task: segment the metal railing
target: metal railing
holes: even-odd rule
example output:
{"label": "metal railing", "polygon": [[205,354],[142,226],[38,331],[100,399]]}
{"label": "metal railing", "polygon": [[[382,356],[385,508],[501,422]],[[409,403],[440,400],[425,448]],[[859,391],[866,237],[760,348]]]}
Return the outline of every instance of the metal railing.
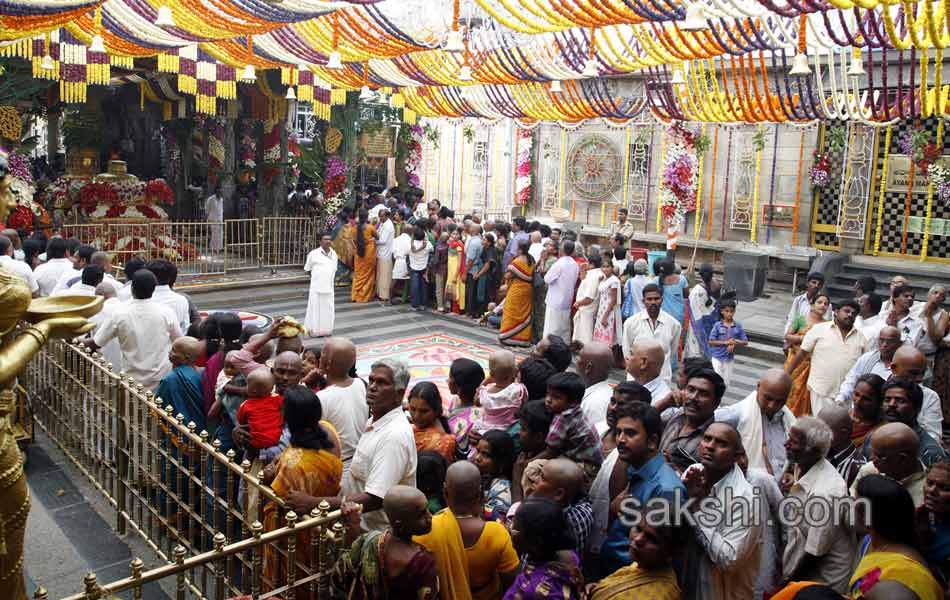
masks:
{"label": "metal railing", "polygon": [[62,235],[67,238],[74,238],[113,254],[115,263],[120,265],[133,256],[140,256],[146,259],[164,258],[175,263],[181,276],[224,274],[228,271],[266,267],[282,267],[303,265],[307,255],[317,244],[314,221],[307,217],[267,217],[258,219],[237,219],[218,222],[194,221],[172,222],[107,222],[92,224],[67,224],[62,226]]}
{"label": "metal railing", "polygon": [[[311,518],[300,523],[270,487],[263,485],[247,460],[237,463],[235,450],[222,451],[221,443],[196,427],[131,378],[114,372],[101,356],[80,345],[55,340],[36,355],[20,381],[29,394],[36,422],[115,508],[115,527],[120,535],[132,529],[162,558],[188,568],[160,572],[160,576],[184,576],[193,595],[198,598],[223,597],[253,591],[254,582],[264,581],[264,589],[294,597],[287,585],[323,585],[329,548],[322,548],[323,542],[332,541],[330,521],[339,519],[339,513],[328,514],[328,504],[311,513]],[[270,544],[272,573],[285,574],[286,582],[264,580],[253,540],[276,540],[284,537],[262,534],[262,523],[274,530],[283,522],[301,532],[305,528],[317,527],[309,557],[294,549],[294,536],[289,536],[286,545]],[[221,540],[242,540],[225,548]],[[132,585],[120,582],[113,584],[125,590]],[[247,498],[256,495],[261,501],[248,503]],[[198,555],[184,560],[187,554]]]}

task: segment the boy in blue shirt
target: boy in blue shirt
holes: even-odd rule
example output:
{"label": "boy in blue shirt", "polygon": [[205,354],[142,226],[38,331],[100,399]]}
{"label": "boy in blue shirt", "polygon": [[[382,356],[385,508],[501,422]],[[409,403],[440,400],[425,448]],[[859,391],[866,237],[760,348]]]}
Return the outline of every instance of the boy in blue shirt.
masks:
{"label": "boy in blue shirt", "polygon": [[720,308],[721,319],[715,323],[709,335],[708,341],[710,348],[710,356],[715,370],[723,379],[727,387],[730,386],[734,363],[736,346],[744,346],[748,344],[748,339],[740,323],[734,320],[736,305],[734,300],[722,300]]}

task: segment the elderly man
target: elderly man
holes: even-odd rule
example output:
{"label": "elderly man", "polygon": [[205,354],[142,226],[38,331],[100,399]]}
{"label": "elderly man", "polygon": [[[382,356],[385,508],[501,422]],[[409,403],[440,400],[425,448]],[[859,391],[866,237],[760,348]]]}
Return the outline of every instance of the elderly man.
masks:
{"label": "elderly man", "polygon": [[546,461],[541,470],[541,476],[531,496],[547,498],[559,504],[562,508],[567,522],[574,536],[577,554],[582,557],[594,524],[594,517],[592,505],[584,492],[584,472],[575,462],[565,458],[557,458]]}
{"label": "elderly man", "polygon": [[932,367],[933,361],[941,340],[947,332],[948,322],[950,322],[950,315],[942,307],[946,299],[946,287],[942,284],[934,284],[929,290],[926,302],[915,305],[911,310],[923,323],[924,334],[916,347],[927,357],[928,364]]}
{"label": "elderly man", "polygon": [[741,443],[739,433],[731,426],[724,423],[713,423],[706,429],[700,448],[702,469],[692,468],[683,476],[689,498],[696,500],[688,506],[695,519],[694,534],[687,547],[687,566],[684,576],[683,597],[700,600],[717,600],[752,599],[756,582],[763,542],[762,526],[749,512],[753,506],[754,491],[737,463]]}
{"label": "elderly man", "polygon": [[669,464],[679,472],[683,472],[691,465],[700,461],[699,447],[706,429],[713,423],[715,412],[719,407],[726,388],[721,376],[712,369],[702,368],[687,373],[687,384],[681,395],[683,408],[673,409],[675,414],[665,426],[660,443],[660,449]]}
{"label": "elderly man", "polygon": [[409,382],[409,371],[406,363],[396,359],[384,359],[372,364],[366,399],[371,417],[353,455],[349,471],[344,474],[341,497],[316,498],[294,491],[287,497],[288,505],[300,514],[307,514],[325,498],[333,508],[338,508],[346,501],[362,505],[361,526],[366,531],[383,531],[390,525],[386,514],[379,510],[388,490],[397,485],[415,486],[417,455],[412,427],[402,412],[402,400]]}
{"label": "elderly man", "polygon": [[665,355],[661,373],[664,380],[669,383],[672,377],[671,361],[678,351],[682,328],[681,324],[672,316],[661,310],[662,300],[662,293],[658,285],[650,283],[644,287],[642,296],[645,309],[626,320],[623,326],[622,345],[624,356],[630,356],[634,343],[643,340],[653,340],[659,343],[663,349]]}
{"label": "elderly man", "polygon": [[[807,275],[806,282],[807,280],[806,289],[804,293],[794,298],[787,319],[784,330],[785,335],[789,332],[793,322],[797,317],[807,315],[815,297],[825,284],[825,278],[823,274],[819,272],[812,272]],[[825,320],[830,320],[832,316],[832,310],[830,305],[825,316]]]}
{"label": "elderly man", "polygon": [[814,415],[818,414],[822,408],[834,402],[843,382],[851,369],[864,352],[867,341],[861,333],[854,328],[854,320],[860,308],[854,300],[849,300],[840,304],[835,312],[833,321],[820,323],[810,328],[802,341],[801,350],[787,366],[786,370],[790,375],[804,359],[811,358],[811,365],[807,383],[811,398],[811,408]]}
{"label": "elderly man", "polygon": [[582,410],[588,421],[598,429],[598,433],[602,435],[606,429],[606,413],[612,394],[612,390],[607,380],[609,376],[613,360],[613,352],[607,345],[596,342],[584,345],[579,355],[577,363],[577,370],[585,379],[587,386],[581,405]]}
{"label": "elderly man", "polygon": [[848,408],[842,405],[833,405],[823,409],[818,416],[829,428],[832,434],[832,440],[827,456],[829,462],[833,465],[849,487],[854,481],[859,470],[867,461],[861,452],[861,449],[855,446],[851,439],[854,423]]}
{"label": "elderly man", "polygon": [[849,371],[844,380],[835,399],[835,403],[845,405],[850,403],[852,394],[858,378],[867,374],[876,374],[886,381],[890,376],[895,353],[901,345],[901,339],[900,332],[894,327],[886,326],[880,329],[874,349],[870,350],[861,356]]}
{"label": "elderly man", "polygon": [[310,273],[310,283],[308,301],[304,322],[309,335],[313,337],[323,337],[331,335],[334,327],[335,317],[334,279],[339,261],[336,252],[331,248],[332,238],[330,234],[324,232],[320,237],[319,247],[313,250],[308,254],[303,270]]}
{"label": "elderly man", "polygon": [[905,378],[918,384],[923,395],[923,401],[917,419],[921,427],[932,438],[938,441],[942,439],[942,430],[943,414],[940,396],[933,390],[922,385],[927,368],[927,359],[919,349],[909,346],[902,346],[895,351],[892,367],[892,376],[896,378]]}
{"label": "elderly man", "polygon": [[529,253],[536,263],[540,261],[541,255],[544,248],[540,231],[535,231],[530,234],[529,240],[530,239]]}
{"label": "elderly man", "polygon": [[748,467],[765,469],[778,480],[784,471],[786,464],[786,456],[785,443],[790,429],[795,420],[794,414],[785,406],[792,384],[792,378],[780,368],[774,368],[767,371],[758,382],[756,389],[743,400],[730,406],[718,409],[714,416],[715,421],[726,423],[737,429],[748,458]]}
{"label": "elderly man", "polygon": [[645,387],[651,394],[653,406],[662,409],[662,414],[667,420],[673,414],[669,408],[663,408],[668,404],[664,401],[671,395],[671,389],[667,381],[662,375],[662,371],[665,358],[664,347],[658,342],[651,339],[644,339],[633,344],[625,364],[626,368],[628,381],[636,381]]}
{"label": "elderly man", "polygon": [[205,429],[205,415],[203,407],[203,394],[200,375],[194,365],[202,350],[201,343],[193,337],[183,336],[174,341],[168,355],[168,359],[172,367],[172,371],[164,377],[155,391],[156,398],[160,399],[162,406],[172,405],[175,415],[184,415],[184,424],[195,423],[199,432]]}
{"label": "elderly man", "polygon": [[846,590],[852,573],[853,537],[849,530],[830,514],[824,520],[818,521],[805,517],[804,511],[812,504],[830,508],[848,496],[847,485],[833,465],[825,458],[830,448],[833,436],[829,426],[817,418],[804,416],[798,419],[789,432],[785,447],[792,467],[793,483],[786,497],[796,500],[788,503],[791,512],[787,533],[788,539],[782,559],[783,581],[813,581],[829,586],[841,594]]}
{"label": "elderly man", "polygon": [[323,409],[323,418],[333,425],[341,439],[341,457],[344,467],[344,473],[348,471],[357,446],[364,432],[369,414],[366,398],[367,394],[367,387],[363,380],[349,376],[356,362],[356,347],[350,340],[342,338],[330,338],[324,345],[320,356],[321,368],[327,378],[327,387],[317,393]]}
{"label": "elderly man", "polygon": [[902,423],[893,422],[881,426],[875,433],[873,444],[873,460],[860,469],[850,489],[851,496],[857,497],[857,485],[862,478],[872,474],[881,474],[897,481],[908,491],[914,501],[916,507],[922,506],[924,501],[924,489],[926,470],[919,457],[920,453],[919,438],[911,428]]}
{"label": "elderly man", "polygon": [[395,228],[389,216],[389,210],[384,207],[378,211],[379,224],[377,228],[377,238],[376,245],[377,261],[376,284],[376,294],[380,301],[389,301],[392,283],[393,261],[393,244],[395,237]]}
{"label": "elderly man", "polygon": [[39,286],[35,274],[28,264],[22,261],[15,260],[13,256],[14,249],[11,240],[5,236],[0,235],[0,266],[17,275],[27,283],[33,296],[39,295]]}
{"label": "elderly man", "polygon": [[176,319],[168,309],[152,300],[152,296],[157,283],[155,276],[150,271],[141,270],[133,276],[132,285],[133,299],[125,303],[97,328],[93,337],[83,343],[95,350],[104,347],[113,339],[118,339],[126,374],[152,391],[171,370],[168,356],[173,342],[183,334]]}
{"label": "elderly man", "polygon": [[548,289],[545,300],[545,312],[543,337],[554,335],[566,340],[571,339],[572,328],[571,311],[575,296],[575,288],[578,280],[579,266],[573,258],[575,246],[570,240],[565,240],[560,247],[560,257],[548,270],[544,277]]}
{"label": "elderly man", "polygon": [[[902,423],[910,428],[916,435],[918,440],[919,460],[928,468],[935,463],[945,460],[946,456],[938,441],[929,435],[921,426],[919,422],[919,416],[923,402],[923,394],[921,388],[911,379],[893,376],[884,386],[882,416],[885,423]],[[873,439],[879,434],[881,427],[868,433],[863,444],[862,452],[868,460],[873,458]]]}

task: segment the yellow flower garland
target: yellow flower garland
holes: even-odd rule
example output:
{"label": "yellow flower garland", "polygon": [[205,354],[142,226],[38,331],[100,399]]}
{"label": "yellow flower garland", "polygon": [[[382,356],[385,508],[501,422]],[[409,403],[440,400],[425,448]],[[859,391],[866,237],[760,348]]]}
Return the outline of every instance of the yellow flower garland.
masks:
{"label": "yellow flower garland", "polygon": [[[924,228],[920,260],[922,261],[926,260],[928,253],[931,220],[932,218],[934,195],[934,184],[932,180],[928,180],[927,203],[924,224]],[[936,147],[942,148],[944,129],[944,119],[939,119],[936,140]]]}
{"label": "yellow flower garland", "polygon": [[625,145],[625,157],[623,171],[624,174],[623,181],[622,208],[628,209],[629,175],[629,169],[631,157],[631,145],[632,129],[629,123],[626,128]]}
{"label": "yellow flower garland", "polygon": [[[702,203],[703,175],[705,153],[699,157],[697,176],[696,206],[694,220],[694,238],[698,240],[700,235],[700,227]],[[701,126],[701,136],[705,136],[706,132],[706,125]]]}
{"label": "yellow flower garland", "polygon": [[889,161],[889,155],[892,133],[892,127],[888,126],[886,129],[884,145],[885,145],[884,156],[880,177],[877,217],[873,255],[877,256],[879,252],[881,240],[886,184]]}
{"label": "yellow flower garland", "polygon": [[759,191],[760,183],[762,150],[756,150],[755,171],[753,197],[753,201],[750,230],[750,242],[756,243],[757,234],[759,197]]}

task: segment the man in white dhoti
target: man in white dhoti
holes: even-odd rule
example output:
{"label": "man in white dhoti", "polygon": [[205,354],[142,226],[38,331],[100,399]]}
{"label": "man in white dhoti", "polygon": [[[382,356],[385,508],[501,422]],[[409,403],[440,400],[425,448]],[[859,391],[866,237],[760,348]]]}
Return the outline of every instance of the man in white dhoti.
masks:
{"label": "man in white dhoti", "polygon": [[309,335],[313,337],[322,337],[331,335],[334,325],[335,314],[334,297],[334,278],[338,263],[338,256],[331,247],[332,239],[329,234],[322,234],[320,240],[320,247],[310,252],[307,257],[304,270],[311,273],[311,280],[307,310],[305,316],[304,325]]}
{"label": "man in white dhoti", "polygon": [[210,248],[212,252],[220,252],[223,248],[223,199],[220,186],[219,184],[215,189],[214,193],[206,199],[204,207],[206,215],[206,219],[210,226],[211,233]]}
{"label": "man in white dhoti", "polygon": [[575,296],[575,286],[578,280],[579,266],[573,258],[574,244],[571,240],[565,240],[560,249],[560,257],[548,271],[544,278],[548,288],[546,295],[545,322],[543,337],[550,335],[556,335],[566,340],[571,340],[571,310]]}

